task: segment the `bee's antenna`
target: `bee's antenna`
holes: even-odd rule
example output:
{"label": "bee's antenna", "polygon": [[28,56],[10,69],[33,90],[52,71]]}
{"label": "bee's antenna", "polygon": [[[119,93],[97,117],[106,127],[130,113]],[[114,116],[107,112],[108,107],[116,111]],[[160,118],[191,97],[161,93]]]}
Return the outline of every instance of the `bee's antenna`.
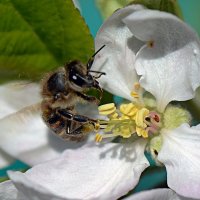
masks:
{"label": "bee's antenna", "polygon": [[94,61],[94,57],[107,45],[103,45],[100,49],[95,52],[88,61],[87,64],[87,69],[88,71],[91,67]]}
{"label": "bee's antenna", "polygon": [[97,71],[91,70],[87,71],[90,73],[94,73],[98,74],[98,76],[94,76],[95,79],[97,79],[101,77],[102,75],[106,75],[106,73],[104,72]]}

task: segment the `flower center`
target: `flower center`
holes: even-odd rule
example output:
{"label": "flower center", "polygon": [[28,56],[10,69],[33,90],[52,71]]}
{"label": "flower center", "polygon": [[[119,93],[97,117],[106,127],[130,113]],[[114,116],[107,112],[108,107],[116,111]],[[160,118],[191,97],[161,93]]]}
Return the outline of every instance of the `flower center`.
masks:
{"label": "flower center", "polygon": [[142,89],[139,83],[135,83],[134,86],[135,90],[131,94],[134,98],[135,102],[121,104],[118,109],[113,102],[111,103],[99,106],[99,114],[107,117],[107,120],[99,120],[98,128],[103,129],[103,134],[96,133],[95,142],[101,142],[105,138],[120,136],[123,138],[129,138],[133,136],[133,135],[137,138],[141,137],[146,139],[150,139],[150,142],[154,137],[159,135],[159,133],[162,128],[167,129],[173,129],[179,126],[183,123],[189,123],[191,119],[189,112],[184,109],[177,106],[168,105],[166,109],[162,114],[156,111],[156,105],[154,100],[150,98],[146,98],[146,99],[142,97]]}
{"label": "flower center", "polygon": [[104,134],[97,133],[95,138],[96,142],[100,142],[104,138],[120,136],[124,138],[129,138],[133,135],[140,137],[147,138],[154,135],[158,133],[161,127],[161,115],[157,112],[148,108],[144,105],[143,100],[140,94],[140,86],[138,82],[134,86],[135,90],[130,94],[137,100],[131,103],[121,104],[119,108],[117,109],[114,103],[107,104],[99,106],[99,114],[106,116],[108,120],[100,120],[100,125],[101,129],[104,129]]}
{"label": "flower center", "polygon": [[117,109],[114,103],[109,103],[111,104],[106,104],[99,107],[99,114],[107,116],[108,120],[102,121],[100,122],[101,126],[104,130],[104,134],[96,134],[96,141],[99,142],[104,138],[120,136],[124,138],[128,138],[135,134],[139,137],[148,138],[149,134],[150,135],[156,134],[159,130],[161,126],[160,120],[161,120],[160,116],[157,112],[148,110],[148,109],[139,105],[133,103],[123,104]]}

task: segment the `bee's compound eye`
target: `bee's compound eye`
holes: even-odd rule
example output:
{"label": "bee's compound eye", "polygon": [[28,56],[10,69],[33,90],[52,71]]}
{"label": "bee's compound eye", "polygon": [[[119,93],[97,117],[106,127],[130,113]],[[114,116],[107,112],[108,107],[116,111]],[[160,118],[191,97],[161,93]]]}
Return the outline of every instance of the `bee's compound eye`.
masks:
{"label": "bee's compound eye", "polygon": [[69,74],[69,81],[70,81],[80,87],[82,87],[84,84],[84,77],[82,77],[82,75],[77,73],[76,71],[71,71]]}
{"label": "bee's compound eye", "polygon": [[49,79],[47,83],[48,89],[50,91],[54,94],[56,95],[57,93],[61,93],[65,91],[65,82],[66,82],[64,74],[59,72],[60,73],[56,73],[52,75]]}

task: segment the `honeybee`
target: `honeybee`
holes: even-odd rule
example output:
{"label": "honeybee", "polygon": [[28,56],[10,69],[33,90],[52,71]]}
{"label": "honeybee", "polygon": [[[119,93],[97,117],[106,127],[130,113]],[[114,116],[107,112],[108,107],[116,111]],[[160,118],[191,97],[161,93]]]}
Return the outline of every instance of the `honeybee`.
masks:
{"label": "honeybee", "polygon": [[[56,134],[65,140],[76,141],[82,141],[85,137],[90,131],[94,130],[97,120],[78,114],[75,108],[76,104],[80,102],[87,102],[92,103],[98,105],[102,96],[102,90],[97,79],[101,77],[101,75],[105,75],[105,72],[93,71],[91,69],[95,55],[103,48],[106,46],[104,45],[91,57],[86,65],[77,60],[72,61],[68,63],[64,66],[53,72],[48,73],[43,79],[41,85],[41,92],[43,99],[42,104],[41,102],[42,117],[47,126]],[[97,89],[100,93],[100,98],[98,99],[94,96],[89,96],[85,93],[92,88]],[[93,72],[96,76],[92,75]]]}

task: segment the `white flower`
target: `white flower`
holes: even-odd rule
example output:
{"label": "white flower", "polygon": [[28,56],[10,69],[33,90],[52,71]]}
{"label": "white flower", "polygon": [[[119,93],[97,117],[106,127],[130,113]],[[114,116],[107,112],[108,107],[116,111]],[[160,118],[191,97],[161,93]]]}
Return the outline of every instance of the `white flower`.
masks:
{"label": "white flower", "polygon": [[41,101],[40,90],[39,85],[33,83],[21,82],[15,82],[7,84],[0,86],[0,106],[0,128],[1,126],[0,135],[0,163],[1,167],[8,165],[14,158],[16,158],[32,166],[47,160],[50,160],[59,156],[65,149],[69,148],[69,149],[78,147],[84,144],[82,143],[75,143],[65,142],[54,135],[50,131],[44,123],[41,117],[38,105]]}
{"label": "white flower", "polygon": [[[39,89],[39,88],[36,84],[30,83],[28,84],[24,82],[16,83],[17,82],[13,83],[12,83],[0,86],[0,106],[1,104],[0,111],[0,120],[9,115],[24,107],[29,105],[34,104],[40,100]],[[2,151],[4,150],[4,144],[6,149],[7,147],[6,141],[2,138],[1,137],[9,137],[5,132],[2,126],[0,133],[0,142],[2,145],[0,151],[0,166],[3,167],[7,165],[15,159],[11,156],[12,154],[8,155],[10,151]],[[35,95],[34,96],[26,95],[30,93],[29,92]],[[13,139],[15,140],[15,135],[13,135]],[[9,149],[13,147],[9,145]]]}
{"label": "white flower", "polygon": [[128,196],[130,197],[123,199],[126,200],[192,200],[191,198],[187,198],[179,195],[175,193],[175,192],[170,189],[154,189],[152,190],[151,190],[140,192],[134,195]]}
{"label": "white flower", "polygon": [[[200,46],[198,37],[189,27],[173,15],[162,12],[144,9],[143,7],[133,5],[117,11],[103,24],[96,38],[96,50],[105,44],[106,46],[97,56],[94,63],[94,70],[106,71],[106,76],[102,76],[100,80],[103,87],[114,94],[121,96],[135,103],[139,99],[145,109],[138,109],[143,118],[144,113],[149,113],[150,121],[154,111],[160,121],[166,124],[156,124],[157,120],[152,121],[156,131],[160,131],[159,140],[150,140],[149,133],[143,138],[136,135],[138,139],[128,143],[117,143],[98,144],[90,143],[78,149],[72,150],[67,150],[57,158],[35,166],[25,173],[17,172],[8,172],[11,180],[2,184],[0,188],[0,197],[9,199],[32,200],[64,200],[68,199],[79,200],[85,199],[90,200],[105,199],[114,200],[124,195],[136,185],[142,172],[149,164],[144,155],[146,145],[151,150],[156,150],[157,160],[165,165],[167,169],[168,186],[180,195],[196,199],[200,199],[200,126],[191,127],[186,123],[189,119],[188,113],[183,109],[167,106],[172,100],[181,101],[193,98],[196,89],[200,84],[199,74],[200,70]],[[149,92],[156,98],[156,103],[151,99],[147,99],[148,104],[152,103],[153,110],[148,110],[151,106],[147,107],[142,95],[145,90]],[[146,128],[147,124],[139,116],[134,119],[137,126]],[[143,90],[133,93],[135,82],[140,82]],[[13,196],[9,197],[8,191],[12,191]],[[170,112],[175,115],[170,118]],[[135,96],[135,101],[131,95]],[[181,117],[180,121],[177,116]]]}
{"label": "white flower", "polygon": [[[139,101],[143,103],[145,108],[145,101],[142,95],[146,91],[150,92],[156,99],[156,103],[150,99],[147,100],[147,107],[153,107],[163,124],[156,127],[159,129],[160,135],[150,140],[147,139],[148,147],[152,153],[158,154],[157,161],[162,163],[166,166],[168,186],[180,194],[189,197],[200,198],[200,154],[198,150],[200,147],[200,126],[190,127],[187,123],[189,119],[187,111],[175,106],[166,106],[172,101],[184,101],[193,98],[196,89],[200,84],[200,44],[197,35],[183,22],[174,16],[168,13],[152,10],[146,10],[139,6],[129,6],[113,14],[100,29],[96,38],[96,49],[98,49],[103,45],[107,45],[99,54],[96,59],[94,65],[94,70],[106,71],[106,75],[99,80],[102,86],[112,93],[130,100],[136,105]],[[132,91],[137,90],[134,86],[138,81],[142,87],[143,91],[141,89],[133,94]],[[136,126],[137,124],[137,114],[136,116]],[[141,133],[137,132],[138,136]],[[143,136],[148,138],[148,135]],[[134,94],[136,98],[133,99]],[[155,128],[156,123],[153,124]]]}

